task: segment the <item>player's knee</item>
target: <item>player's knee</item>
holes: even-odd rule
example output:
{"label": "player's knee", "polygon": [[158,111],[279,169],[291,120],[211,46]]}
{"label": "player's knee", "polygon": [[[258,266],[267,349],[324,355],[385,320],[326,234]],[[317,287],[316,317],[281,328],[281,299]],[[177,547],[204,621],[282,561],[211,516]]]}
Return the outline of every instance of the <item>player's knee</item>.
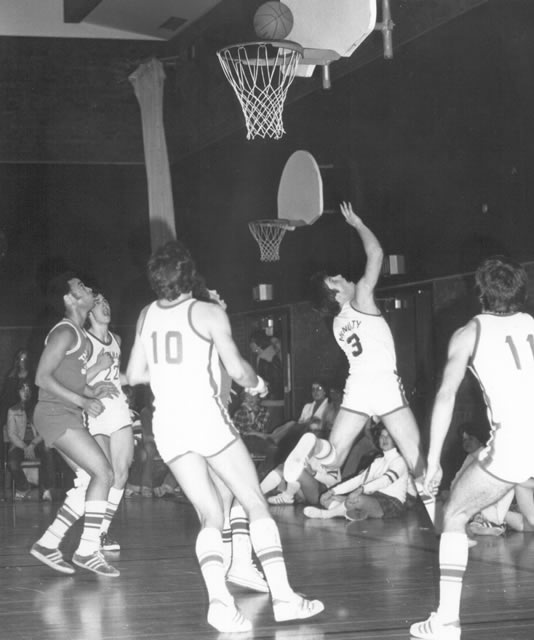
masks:
{"label": "player's knee", "polygon": [[339,466],[339,457],[337,447],[329,441],[321,439],[316,442],[313,456],[324,466],[329,467]]}
{"label": "player's knee", "polygon": [[449,501],[444,507],[443,514],[444,527],[464,528],[467,524],[471,517],[475,515],[476,511],[475,509],[472,513],[461,505]]}

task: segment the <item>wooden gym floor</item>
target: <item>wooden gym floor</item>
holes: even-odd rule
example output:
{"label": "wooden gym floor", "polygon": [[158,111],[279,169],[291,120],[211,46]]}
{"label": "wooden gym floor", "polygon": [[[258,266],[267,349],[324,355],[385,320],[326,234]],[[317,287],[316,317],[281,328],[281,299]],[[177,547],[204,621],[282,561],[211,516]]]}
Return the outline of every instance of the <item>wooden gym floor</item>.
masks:
{"label": "wooden gym floor", "polygon": [[[74,576],[59,575],[30,556],[28,550],[51,520],[59,503],[1,501],[0,507],[0,640],[208,640],[240,637],[267,640],[389,640],[409,638],[409,623],[426,617],[437,601],[437,541],[421,506],[399,521],[368,521],[354,524],[341,520],[305,520],[301,507],[275,507],[272,512],[280,528],[290,580],[295,589],[323,600],[327,610],[309,621],[275,624],[267,595],[231,587],[242,610],[254,623],[254,632],[242,635],[219,634],[206,624],[206,597],[194,553],[194,542],[198,527],[194,511],[184,499],[125,499],[111,530],[122,545],[122,552],[112,561],[122,572],[118,579],[105,579],[79,569]],[[478,545],[471,550],[462,603],[462,640],[532,640],[534,636],[534,534],[512,533],[500,538],[479,538]],[[67,539],[64,550],[67,559],[75,547],[79,531],[77,527]]]}

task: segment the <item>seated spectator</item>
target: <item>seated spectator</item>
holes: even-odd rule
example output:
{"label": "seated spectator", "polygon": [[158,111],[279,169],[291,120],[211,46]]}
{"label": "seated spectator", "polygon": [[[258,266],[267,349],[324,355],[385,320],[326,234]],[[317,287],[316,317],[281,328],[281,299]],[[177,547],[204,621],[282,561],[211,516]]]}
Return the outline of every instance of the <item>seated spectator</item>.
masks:
{"label": "seated spectator", "polygon": [[269,411],[266,407],[262,406],[260,397],[249,393],[244,390],[241,393],[241,404],[234,414],[232,419],[251,455],[262,458],[258,465],[258,475],[263,475],[265,468],[266,460],[276,452],[277,446],[270,434],[264,433],[270,418]]}
{"label": "seated spectator", "polygon": [[343,395],[343,391],[336,387],[331,387],[328,392],[328,403],[323,415],[323,426],[324,438],[328,439],[332,430],[333,425],[342,403]]}
{"label": "seated spectator", "polygon": [[263,473],[258,471],[260,478],[283,463],[289,454],[294,448],[303,434],[309,431],[319,434],[324,433],[324,417],[328,404],[326,393],[326,385],[317,380],[312,383],[311,389],[312,401],[305,404],[297,421],[291,420],[279,426],[269,433],[269,440],[277,446],[269,448],[266,458],[262,466]]}
{"label": "seated spectator", "polygon": [[370,518],[391,518],[398,517],[405,511],[409,476],[408,468],[389,433],[382,423],[378,423],[371,430],[377,446],[381,452],[368,467],[357,475],[333,486],[320,497],[321,508],[310,506],[304,508],[304,515],[310,518],[326,518],[343,517],[352,521],[360,521]]}
{"label": "seated spectator", "polygon": [[8,459],[8,465],[15,482],[15,499],[20,500],[26,498],[31,488],[21,466],[24,460],[41,460],[40,478],[43,491],[42,500],[52,500],[51,490],[55,483],[55,469],[52,451],[45,447],[43,440],[37,433],[32,421],[31,400],[32,393],[30,384],[24,380],[19,383],[18,391],[19,401],[8,410],[6,430],[9,444]]}

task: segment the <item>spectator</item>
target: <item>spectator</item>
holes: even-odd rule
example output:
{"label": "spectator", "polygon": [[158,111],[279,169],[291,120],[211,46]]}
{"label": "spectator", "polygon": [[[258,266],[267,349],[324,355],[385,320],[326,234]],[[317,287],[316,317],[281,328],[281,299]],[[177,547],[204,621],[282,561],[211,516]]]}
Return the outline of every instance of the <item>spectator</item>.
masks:
{"label": "spectator", "polygon": [[[312,401],[305,404],[297,421],[291,420],[277,427],[269,434],[269,438],[276,446],[270,447],[267,453],[267,457],[262,466],[263,474],[259,473],[260,478],[283,463],[303,434],[311,431],[319,436],[324,433],[323,420],[328,404],[326,393],[326,386],[321,380],[314,380],[311,386]],[[266,486],[271,486],[270,491],[280,483],[276,482],[273,487],[268,479]],[[274,481],[274,476],[270,479]]]}
{"label": "spectator", "polygon": [[376,444],[381,452],[374,460],[369,467],[354,477],[341,482],[322,495],[320,499],[323,509],[310,506],[304,508],[304,515],[311,518],[323,518],[343,517],[352,521],[360,521],[369,518],[391,518],[400,516],[405,510],[409,475],[407,466],[389,433],[381,422],[372,428],[372,434]]}
{"label": "spectator", "polygon": [[29,382],[21,380],[18,387],[19,401],[7,411],[7,433],[9,445],[8,464],[15,483],[15,500],[23,500],[29,493],[31,488],[21,466],[24,460],[33,461],[39,459],[42,466],[40,475],[43,491],[41,499],[51,501],[52,497],[51,490],[54,484],[55,474],[55,469],[52,451],[45,447],[42,437],[38,435],[32,421],[31,400],[32,391]]}
{"label": "spectator", "polygon": [[268,398],[272,400],[284,400],[284,394],[283,369],[279,349],[275,346],[270,338],[261,330],[256,330],[251,335],[249,339],[250,348],[255,357],[253,364],[257,374],[267,382],[269,389],[269,394]]}

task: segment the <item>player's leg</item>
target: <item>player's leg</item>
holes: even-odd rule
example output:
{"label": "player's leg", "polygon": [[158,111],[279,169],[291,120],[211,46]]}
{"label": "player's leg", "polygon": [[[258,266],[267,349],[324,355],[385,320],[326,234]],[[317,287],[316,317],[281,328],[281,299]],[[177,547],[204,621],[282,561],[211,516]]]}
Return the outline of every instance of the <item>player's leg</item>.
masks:
{"label": "player's leg", "polygon": [[[85,515],[84,525],[79,545],[73,557],[74,564],[99,574],[112,577],[118,576],[119,572],[108,564],[99,553],[99,534],[107,503],[107,497],[112,480],[112,470],[103,452],[92,436],[84,429],[68,429],[55,441],[54,446],[65,459],[71,468],[83,470],[88,477],[67,499],[56,518],[65,516],[61,538],[55,535],[57,542],[55,546],[56,552],[65,532],[81,515]],[[49,548],[51,537],[42,538],[37,542],[38,547]],[[31,553],[37,557],[34,546]],[[54,534],[50,527],[46,533]]]}
{"label": "player's leg", "polygon": [[325,467],[340,468],[345,461],[355,440],[369,419],[367,415],[341,408],[336,416],[329,440],[320,439],[311,433],[304,434],[297,445],[289,455],[284,465],[284,478],[289,482],[296,482],[301,474],[308,458],[312,456]]}
{"label": "player's leg", "polygon": [[391,413],[381,416],[381,420],[395,442],[400,452],[404,458],[410,470],[416,479],[420,477],[424,472],[424,458],[421,446],[421,441],[419,429],[412,410],[408,407],[404,407]]}
{"label": "player's leg", "polygon": [[218,454],[209,458],[209,464],[223,480],[246,511],[250,522],[250,532],[253,548],[260,561],[272,595],[274,615],[277,621],[311,617],[324,609],[322,602],[307,600],[295,593],[289,584],[278,529],[270,514],[259,485],[254,465],[242,441],[238,439]]}
{"label": "player's leg", "polygon": [[515,496],[518,508],[518,512],[512,511],[508,511],[505,517],[506,524],[511,528],[517,531],[528,532],[534,531],[534,489],[519,485],[515,487]]}
{"label": "player's leg", "polygon": [[499,479],[483,470],[479,464],[470,464],[457,480],[444,508],[444,522],[439,551],[440,577],[440,599],[437,612],[432,614],[428,620],[412,625],[409,631],[413,637],[428,640],[438,639],[455,640],[460,637],[459,615],[463,576],[466,568],[468,556],[468,540],[466,532],[466,526],[471,517],[482,509],[504,496],[514,485]]}
{"label": "player's leg", "polygon": [[413,477],[416,490],[424,506],[433,525],[436,521],[436,497],[425,492],[422,481],[425,467],[425,461],[421,446],[420,432],[412,410],[407,406],[380,417],[395,442],[400,452],[404,458]]}
{"label": "player's leg", "polygon": [[114,476],[113,483],[108,495],[106,512],[100,530],[100,543],[103,551],[120,551],[120,545],[108,535],[109,527],[123,496],[128,477],[129,469],[133,460],[134,443],[133,432],[130,425],[113,432],[109,437],[101,435],[94,437],[106,453],[106,457],[110,460]]}
{"label": "player's leg", "polygon": [[227,581],[258,592],[268,593],[269,589],[264,577],[254,564],[252,557],[252,548],[248,518],[244,509],[234,498],[232,493],[217,474],[210,467],[210,476],[220,495],[223,504],[224,522],[222,534],[224,551],[224,562]]}
{"label": "player's leg", "polygon": [[221,632],[238,632],[251,630],[252,625],[237,609],[232,596],[226,587],[223,543],[221,532],[223,528],[223,510],[220,496],[211,479],[206,460],[196,453],[187,453],[166,463],[197,512],[201,526],[196,542],[196,553],[209,598],[208,623]]}

